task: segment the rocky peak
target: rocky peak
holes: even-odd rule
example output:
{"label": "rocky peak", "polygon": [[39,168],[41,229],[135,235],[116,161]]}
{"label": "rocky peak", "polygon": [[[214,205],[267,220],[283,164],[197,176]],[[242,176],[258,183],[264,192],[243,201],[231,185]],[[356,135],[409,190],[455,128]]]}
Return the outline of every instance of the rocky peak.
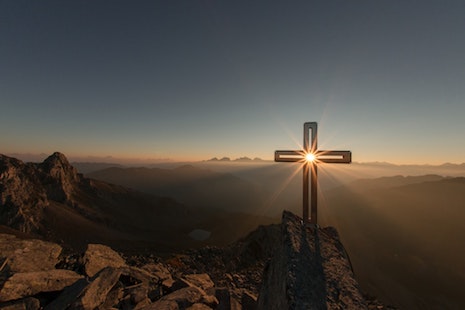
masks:
{"label": "rocky peak", "polygon": [[43,161],[42,166],[51,166],[49,167],[58,166],[70,166],[70,164],[66,157],[63,153],[58,152],[54,152],[53,154],[48,157]]}
{"label": "rocky peak", "polygon": [[44,173],[54,179],[69,182],[77,182],[80,178],[76,168],[71,165],[64,154],[57,152],[55,152],[47,158],[39,165],[39,169]]}
{"label": "rocky peak", "polygon": [[48,198],[60,202],[70,202],[76,185],[82,178],[80,174],[78,174],[77,169],[72,166],[63,153],[55,152],[42,163],[38,165],[38,169],[42,174],[42,179],[46,189]]}

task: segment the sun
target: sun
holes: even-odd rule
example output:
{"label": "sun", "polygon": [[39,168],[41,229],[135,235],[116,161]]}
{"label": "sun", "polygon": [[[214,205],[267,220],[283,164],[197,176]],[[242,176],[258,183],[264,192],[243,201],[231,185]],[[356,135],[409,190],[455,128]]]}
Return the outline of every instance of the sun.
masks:
{"label": "sun", "polygon": [[313,162],[316,158],[316,156],[312,153],[307,153],[305,156],[305,160],[308,162]]}

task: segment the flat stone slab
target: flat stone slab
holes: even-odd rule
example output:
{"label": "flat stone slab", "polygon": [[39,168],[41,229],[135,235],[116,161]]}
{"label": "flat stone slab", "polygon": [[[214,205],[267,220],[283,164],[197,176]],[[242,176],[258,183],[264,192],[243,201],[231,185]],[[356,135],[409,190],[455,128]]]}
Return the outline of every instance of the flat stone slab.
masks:
{"label": "flat stone slab", "polygon": [[37,239],[25,240],[20,239],[12,235],[6,234],[0,234],[0,257],[7,260],[6,263],[12,273],[23,272],[45,271],[54,269],[59,260],[58,258],[62,251],[62,247],[54,243],[42,241]]}
{"label": "flat stone slab", "polygon": [[55,270],[22,273],[16,273],[7,280],[0,291],[0,302],[3,302],[18,299],[34,295],[38,293],[47,292],[58,291],[62,290],[66,287],[71,285],[83,277],[80,275],[70,270],[54,269]]}

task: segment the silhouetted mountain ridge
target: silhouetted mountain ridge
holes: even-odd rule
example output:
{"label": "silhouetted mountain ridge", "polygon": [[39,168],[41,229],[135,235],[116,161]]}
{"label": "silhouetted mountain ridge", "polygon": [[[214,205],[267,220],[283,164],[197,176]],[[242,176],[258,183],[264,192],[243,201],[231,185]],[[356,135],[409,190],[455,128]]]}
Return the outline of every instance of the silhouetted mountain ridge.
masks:
{"label": "silhouetted mountain ridge", "polygon": [[107,168],[116,167],[123,167],[122,165],[114,163],[96,162],[72,162],[71,164],[77,169],[79,173],[85,174],[93,171],[102,170]]}

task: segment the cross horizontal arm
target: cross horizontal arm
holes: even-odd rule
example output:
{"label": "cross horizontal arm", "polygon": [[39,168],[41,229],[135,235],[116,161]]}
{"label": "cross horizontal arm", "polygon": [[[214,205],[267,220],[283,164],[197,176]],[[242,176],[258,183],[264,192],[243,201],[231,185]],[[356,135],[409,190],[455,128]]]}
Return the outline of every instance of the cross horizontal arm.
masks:
{"label": "cross horizontal arm", "polygon": [[351,152],[349,151],[329,151],[319,150],[316,156],[317,160],[317,161],[327,163],[351,163]]}
{"label": "cross horizontal arm", "polygon": [[[316,162],[333,163],[351,163],[351,151],[329,151],[321,150],[316,152],[315,156],[316,158]],[[305,152],[300,150],[281,150],[279,151],[275,151],[275,162],[305,162]]]}
{"label": "cross horizontal arm", "polygon": [[275,151],[275,162],[296,162],[303,161],[304,157],[304,152],[300,150],[291,150],[287,151]]}

